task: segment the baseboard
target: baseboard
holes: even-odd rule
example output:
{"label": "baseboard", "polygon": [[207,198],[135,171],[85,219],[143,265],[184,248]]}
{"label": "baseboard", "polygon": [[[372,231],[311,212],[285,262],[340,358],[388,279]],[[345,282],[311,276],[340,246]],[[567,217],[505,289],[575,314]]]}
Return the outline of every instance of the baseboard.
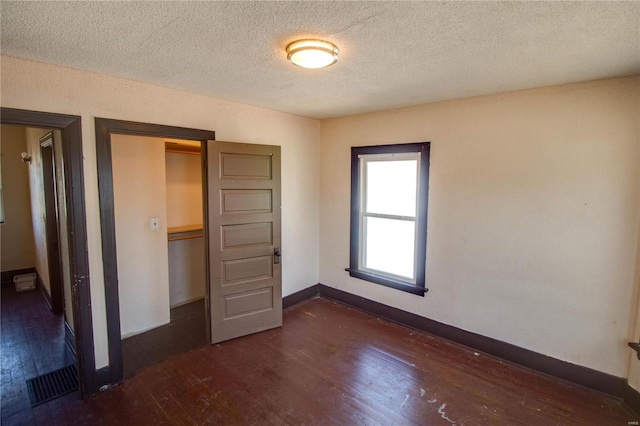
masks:
{"label": "baseboard", "polygon": [[632,410],[636,413],[640,415],[640,392],[627,384],[625,388],[625,391],[623,399],[625,404]]}
{"label": "baseboard", "polygon": [[627,380],[622,378],[564,361],[504,342],[451,326],[340,290],[318,283],[318,296],[355,308],[384,319],[431,334],[491,355],[512,363],[600,392],[624,401],[629,408],[640,414],[640,393],[628,385]]}
{"label": "baseboard", "polygon": [[0,276],[1,285],[6,286],[13,286],[13,278],[17,275],[32,273],[36,273],[35,267],[26,268],[22,269],[7,271],[1,271]]}
{"label": "baseboard", "polygon": [[117,385],[117,383],[112,383],[111,371],[109,366],[106,366],[96,370],[95,371],[96,387],[96,391],[103,391]]}
{"label": "baseboard", "polygon": [[306,300],[311,299],[319,295],[319,291],[320,283],[299,291],[283,298],[283,311]]}
{"label": "baseboard", "polygon": [[36,278],[37,287],[38,287],[46,302],[50,310],[53,311],[53,309],[51,297],[49,293],[44,285],[44,283],[41,277],[37,273]]}

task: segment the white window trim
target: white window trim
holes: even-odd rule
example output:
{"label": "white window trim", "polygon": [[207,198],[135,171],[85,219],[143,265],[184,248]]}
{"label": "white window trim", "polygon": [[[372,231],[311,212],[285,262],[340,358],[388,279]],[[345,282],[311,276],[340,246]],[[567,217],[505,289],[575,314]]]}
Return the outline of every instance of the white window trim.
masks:
{"label": "white window trim", "polygon": [[[420,174],[421,152],[410,152],[408,153],[368,154],[359,156],[360,167],[359,168],[360,173],[359,180],[360,187],[359,192],[360,196],[358,226],[359,226],[360,248],[358,262],[358,269],[370,273],[406,283],[415,286],[417,278],[418,257],[418,212],[420,200]],[[367,177],[367,168],[369,163],[373,162],[396,161],[402,161],[413,160],[417,161],[416,176],[415,210],[413,216],[405,216],[388,214],[370,213],[366,211],[368,182]],[[366,251],[366,242],[367,232],[365,222],[365,217],[373,217],[393,220],[408,221],[414,223],[414,242],[413,253],[414,253],[412,278],[391,273],[386,271],[365,267]]]}
{"label": "white window trim", "polygon": [[[352,146],[351,153],[350,244],[349,267],[345,269],[351,277],[388,287],[423,297],[427,291],[426,280],[427,225],[430,157],[430,142],[419,142],[417,143],[366,146]],[[409,280],[405,277],[370,269],[362,269],[362,251],[367,249],[363,244],[363,222],[364,202],[362,196],[364,189],[362,175],[365,169],[362,163],[367,159],[375,159],[380,160],[386,158],[396,160],[404,158],[416,159],[416,153],[420,153],[418,167],[416,191],[418,191],[415,217],[408,216],[404,219],[414,220],[416,232],[414,255],[414,278]],[[390,215],[394,220],[402,217]]]}

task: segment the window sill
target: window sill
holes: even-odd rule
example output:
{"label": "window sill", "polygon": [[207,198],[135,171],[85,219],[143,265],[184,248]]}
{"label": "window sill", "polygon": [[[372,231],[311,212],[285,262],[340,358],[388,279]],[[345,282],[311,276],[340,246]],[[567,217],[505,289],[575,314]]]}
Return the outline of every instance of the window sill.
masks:
{"label": "window sill", "polygon": [[406,292],[424,297],[424,296],[428,289],[421,287],[414,286],[382,276],[370,273],[355,269],[346,268],[345,271],[349,272],[350,276],[356,278],[382,285]]}

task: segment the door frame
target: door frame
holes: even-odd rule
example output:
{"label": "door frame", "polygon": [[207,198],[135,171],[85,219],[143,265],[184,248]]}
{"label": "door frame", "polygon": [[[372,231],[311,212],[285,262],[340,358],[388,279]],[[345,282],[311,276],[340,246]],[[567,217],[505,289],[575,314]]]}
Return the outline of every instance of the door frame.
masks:
{"label": "door frame", "polygon": [[79,391],[82,398],[97,392],[90,286],[85,203],[81,117],[72,115],[0,107],[0,124],[60,130],[62,135],[61,141],[65,183],[65,197],[67,205],[67,236],[69,244],[69,260],[72,288],[71,292],[76,350],[76,363],[78,374]]}
{"label": "door frame", "polygon": [[[64,287],[62,275],[62,265],[60,253],[60,243],[59,226],[58,207],[56,185],[56,180],[54,138],[53,132],[50,132],[40,138],[39,143],[42,161],[43,182],[43,186],[45,206],[45,225],[48,271],[49,271],[51,308],[54,314],[59,314],[64,313]],[[45,148],[51,150],[50,158],[45,162],[44,153]]]}
{"label": "door frame", "polygon": [[[123,380],[123,367],[118,284],[113,182],[113,175],[111,149],[111,134],[119,134],[190,140],[201,142],[202,149],[201,153],[202,165],[204,222],[203,226],[206,240],[208,239],[206,190],[207,174],[207,157],[206,152],[207,140],[215,140],[215,132],[211,131],[137,122],[100,118],[95,118],[96,148],[101,229],[102,235],[102,250],[109,353],[109,365],[101,375],[104,385],[115,385]],[[210,309],[209,303],[205,303],[206,309]]]}

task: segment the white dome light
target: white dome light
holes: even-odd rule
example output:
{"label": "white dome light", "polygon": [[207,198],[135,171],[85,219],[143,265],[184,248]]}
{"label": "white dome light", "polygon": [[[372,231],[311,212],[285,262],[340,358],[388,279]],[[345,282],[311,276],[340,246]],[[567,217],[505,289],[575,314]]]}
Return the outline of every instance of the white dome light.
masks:
{"label": "white dome light", "polygon": [[292,42],[286,47],[287,55],[287,59],[292,63],[300,67],[317,69],[329,66],[337,62],[338,58],[338,48],[333,44],[326,41],[310,39],[305,39]]}

